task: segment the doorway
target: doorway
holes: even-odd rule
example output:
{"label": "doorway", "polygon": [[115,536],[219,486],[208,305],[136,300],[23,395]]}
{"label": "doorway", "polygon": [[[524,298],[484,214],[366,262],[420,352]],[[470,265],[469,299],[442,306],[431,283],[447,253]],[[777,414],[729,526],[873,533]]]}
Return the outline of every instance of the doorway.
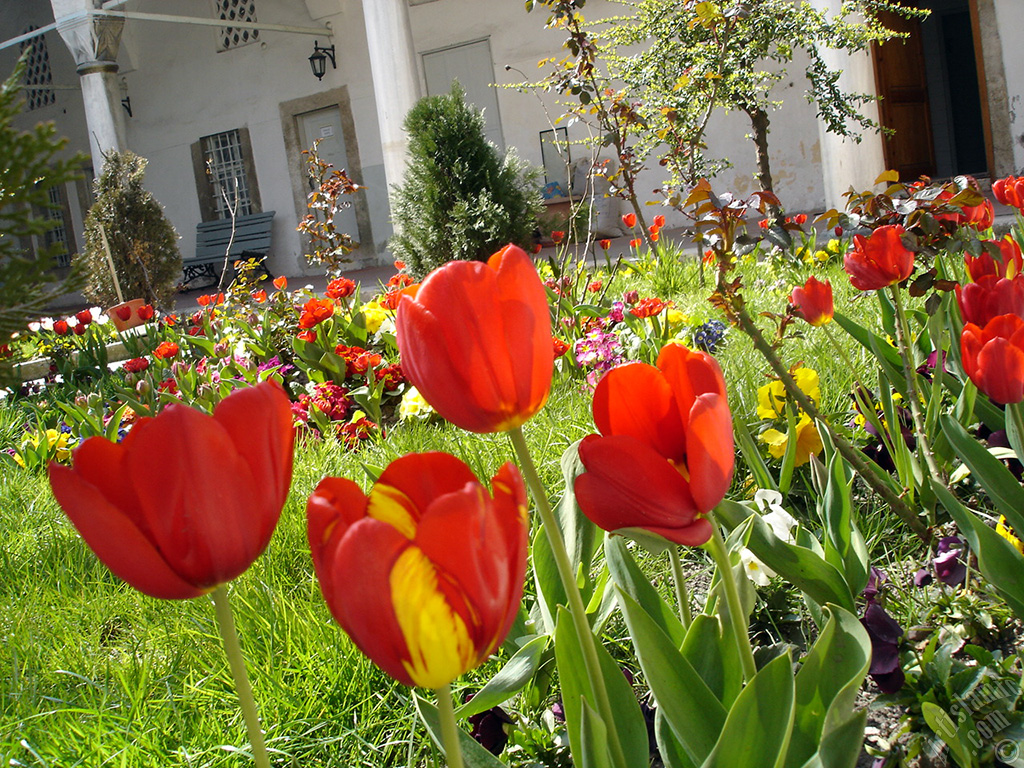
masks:
{"label": "doorway", "polygon": [[[337,169],[345,171],[352,179],[342,128],[340,109],[336,105],[295,116],[298,123],[301,144],[304,150],[312,148],[315,142],[319,141],[317,148],[320,159]],[[349,235],[355,241],[360,240],[353,196],[349,196],[349,206],[335,215],[335,225],[339,231]],[[311,193],[315,183],[307,174],[307,184]],[[301,155],[302,161],[304,165],[307,155]]]}
{"label": "doorway", "polygon": [[985,127],[986,119],[980,85],[979,57],[975,42],[978,38],[973,25],[971,0],[918,0],[906,3],[932,12],[924,21],[887,14],[882,15],[883,24],[907,37],[903,39],[893,39],[873,49],[877,92],[881,96],[880,111],[882,126],[895,132],[883,138],[886,167],[897,170],[904,181],[915,180],[922,175],[943,179],[962,174],[985,176],[990,172]]}

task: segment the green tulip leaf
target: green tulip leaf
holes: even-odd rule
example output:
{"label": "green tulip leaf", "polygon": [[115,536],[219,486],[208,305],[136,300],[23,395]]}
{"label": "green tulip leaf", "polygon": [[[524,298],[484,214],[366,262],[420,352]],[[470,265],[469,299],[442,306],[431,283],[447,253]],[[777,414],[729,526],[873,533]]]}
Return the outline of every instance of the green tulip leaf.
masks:
{"label": "green tulip leaf", "polygon": [[855,768],[863,748],[864,732],[867,720],[867,710],[862,710],[853,713],[848,719],[823,735],[819,751],[799,768]]}
{"label": "green tulip leaf", "polygon": [[719,619],[715,616],[700,614],[695,616],[688,630],[681,649],[682,654],[693,667],[715,696],[727,708],[734,701],[742,686],[742,667],[735,651],[734,638],[731,634],[727,637],[723,633]]}
{"label": "green tulip leaf", "polygon": [[[847,722],[854,714],[855,698],[869,669],[871,657],[871,645],[869,636],[855,615],[838,607],[826,607],[830,617],[813,646],[804,658],[796,679],[796,713],[791,741],[785,764],[789,768],[798,768],[819,750],[824,736]],[[860,749],[860,741],[857,741],[851,765],[855,762]]]}
{"label": "green tulip leaf", "polygon": [[579,440],[568,447],[563,453],[561,459],[561,466],[564,483],[564,494],[555,511],[569,557],[574,569],[589,575],[592,561],[598,545],[597,527],[582,513],[576,501],[574,486],[575,478],[586,472],[578,453]]}
{"label": "green tulip leaf", "polygon": [[660,756],[665,768],[697,768],[697,764],[692,761],[686,753],[660,708],[655,710],[655,735]]}
{"label": "green tulip leaf", "polygon": [[491,678],[471,700],[457,709],[456,716],[461,719],[487,710],[505,702],[525,686],[532,678],[540,666],[541,657],[550,637],[545,635],[534,638],[521,647],[509,660],[498,673]]}
{"label": "green tulip leaf", "polygon": [[839,312],[835,312],[833,317],[837,324],[865,348],[877,356],[883,356],[886,360],[887,368],[902,371],[902,360],[897,349],[889,344],[885,339]]}
{"label": "green tulip leaf", "polygon": [[666,718],[688,759],[695,765],[700,765],[711,752],[727,717],[726,709],[694,668],[647,612],[629,595],[619,587],[618,594],[624,617],[645,677],[658,704],[658,708]]}
{"label": "green tulip leaf", "polygon": [[630,553],[625,539],[620,536],[606,536],[604,549],[607,567],[616,585],[637,602],[648,615],[666,634],[677,648],[682,644],[686,633],[678,617],[672,608],[659,594],[642,572]]}
{"label": "green tulip leaf", "polygon": [[730,500],[723,500],[716,508],[715,514],[717,519],[731,529],[743,525],[749,518],[751,525],[747,546],[759,560],[785,579],[806,593],[812,600],[820,605],[833,603],[854,611],[854,599],[849,586],[841,573],[819,555],[809,549],[782,541],[776,537],[767,523],[747,506]]}
{"label": "green tulip leaf", "polygon": [[869,559],[866,545],[853,517],[853,505],[851,489],[853,478],[843,457],[836,450],[828,463],[828,477],[823,503],[826,532],[826,543],[832,546],[838,561],[833,563],[845,577],[851,594],[859,594],[867,584],[869,572]]}
{"label": "green tulip leaf", "polygon": [[[583,755],[583,735],[582,731],[583,699],[596,707],[597,703],[587,671],[584,654],[571,616],[565,608],[558,607],[555,635],[555,653],[571,753],[579,765]],[[619,667],[596,637],[595,644],[602,676],[612,710],[616,718],[615,726],[627,766],[647,765],[649,757],[649,744],[646,725],[634,691]]]}
{"label": "green tulip leaf", "polygon": [[600,716],[590,705],[585,698],[581,698],[581,753],[580,768],[612,768],[609,752],[607,728]]}
{"label": "green tulip leaf", "polygon": [[779,656],[762,668],[745,687],[730,710],[725,724],[711,753],[702,764],[702,768],[780,768],[785,758],[794,721],[795,686],[789,653]]}
{"label": "green tulip leaf", "polygon": [[742,419],[734,418],[734,434],[737,446],[740,450],[744,460],[752,475],[757,486],[764,489],[779,490],[778,486],[751,435],[749,429]]}
{"label": "green tulip leaf", "polygon": [[[504,764],[482,746],[470,735],[458,728],[458,739],[465,768],[507,768]],[[439,713],[436,706],[421,698],[417,693],[413,692],[414,703],[418,714],[433,741],[443,753],[442,733]]]}
{"label": "green tulip leaf", "polygon": [[534,574],[534,578],[537,591],[537,601],[546,632],[553,634],[555,626],[555,616],[559,605],[568,605],[567,597],[559,575],[556,562],[543,525],[537,525],[532,544],[532,555],[530,559]]}
{"label": "green tulip leaf", "polygon": [[970,469],[976,480],[985,490],[998,510],[1005,515],[1015,530],[1024,530],[1024,490],[1010,471],[956,421],[947,415],[942,415],[940,421],[943,431],[959,456]]}
{"label": "green tulip leaf", "polygon": [[977,557],[979,569],[984,577],[997,589],[1018,618],[1024,619],[1024,557],[1005,539],[962,505],[945,487],[936,484],[935,488],[939,499],[956,522]]}

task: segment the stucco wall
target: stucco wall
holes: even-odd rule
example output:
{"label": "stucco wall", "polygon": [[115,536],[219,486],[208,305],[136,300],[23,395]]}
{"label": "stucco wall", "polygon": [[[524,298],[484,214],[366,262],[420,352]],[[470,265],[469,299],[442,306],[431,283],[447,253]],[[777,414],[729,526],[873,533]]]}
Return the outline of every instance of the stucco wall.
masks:
{"label": "stucco wall", "polygon": [[994,28],[982,29],[983,40],[1000,41],[1003,55],[1005,82],[1010,121],[1010,136],[1013,154],[1013,168],[1004,170],[1008,173],[1024,173],[1024,48],[1021,44],[1020,36],[1024,27],[1024,4],[1018,0],[995,0],[994,7],[997,23]]}

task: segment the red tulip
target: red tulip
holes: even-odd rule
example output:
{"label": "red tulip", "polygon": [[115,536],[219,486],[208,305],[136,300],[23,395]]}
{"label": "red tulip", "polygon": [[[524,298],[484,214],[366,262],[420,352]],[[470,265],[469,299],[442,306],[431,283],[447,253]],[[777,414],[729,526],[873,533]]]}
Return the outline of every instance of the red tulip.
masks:
{"label": "red tulip", "polygon": [[565,235],[565,231],[551,231],[551,239],[556,245],[561,243],[564,239]]}
{"label": "red tulip", "polygon": [[1024,275],[1019,275],[1013,279],[999,278],[994,275],[984,275],[978,281],[956,286],[956,296],[964,323],[972,323],[983,327],[998,315],[1014,314],[1024,318]]}
{"label": "red tulip", "polygon": [[997,180],[992,183],[992,191],[997,201],[1004,205],[1024,209],[1024,177],[1019,178],[1012,176],[1005,177],[1007,178]]}
{"label": "red tulip", "polygon": [[965,266],[972,281],[978,281],[982,276],[989,275],[1012,278],[1021,273],[1024,262],[1024,256],[1019,245],[1011,236],[1006,236],[1000,242],[983,241],[989,245],[997,245],[1001,253],[1001,260],[993,258],[987,250],[983,250],[977,258],[965,253]]}
{"label": "red tulip", "polygon": [[664,215],[660,214],[653,217],[653,224],[660,229],[664,227],[666,220]]}
{"label": "red tulip", "polygon": [[290,402],[279,385],[268,382],[232,393],[217,406],[212,416],[180,405],[170,405],[156,418],[139,420],[121,444],[98,437],[89,438],[74,451],[72,468],[50,463],[49,478],[56,499],[89,546],[114,574],[148,596],[178,600],[202,595],[240,575],[266,549],[288,493],[292,469],[293,434]]}
{"label": "red tulip", "polygon": [[576,497],[582,511],[601,528],[617,533],[640,528],[676,543],[697,546],[709,540],[713,529],[705,516],[721,501],[731,482],[734,464],[732,420],[726,397],[724,379],[716,361],[708,355],[673,343],[662,348],[656,367],[636,362],[613,369],[600,380],[593,397],[593,417],[601,436],[591,434],[580,443],[579,456],[587,471],[575,480]]}
{"label": "red tulip", "polygon": [[814,326],[820,326],[832,320],[834,314],[833,293],[829,279],[822,282],[812,275],[808,279],[803,287],[798,286],[793,288],[789,301],[794,308],[795,314]]}
{"label": "red tulip", "polygon": [[635,213],[630,212],[622,216],[623,223],[626,227],[631,229],[636,226],[637,221],[637,217]]}
{"label": "red tulip", "polygon": [[126,322],[129,320],[132,314],[132,310],[131,306],[124,304],[124,305],[117,307],[114,311],[117,316],[121,321]]}
{"label": "red tulip", "polygon": [[58,320],[53,323],[53,330],[55,334],[59,336],[63,336],[68,334],[70,330],[69,324],[64,320]]}
{"label": "red tulip", "polygon": [[303,306],[299,321],[299,328],[305,330],[310,329],[331,317],[334,312],[334,303],[329,299],[310,298]]}
{"label": "red tulip", "polygon": [[353,280],[345,277],[340,277],[331,281],[327,286],[325,290],[325,295],[332,299],[338,300],[346,298],[350,296],[355,292],[356,284]]}
{"label": "red tulip", "polygon": [[995,214],[993,205],[991,201],[987,200],[976,206],[966,206],[962,208],[962,213],[959,224],[970,226],[978,230],[985,230],[991,227],[993,223]]}
{"label": "red tulip", "polygon": [[906,279],[913,272],[914,262],[914,254],[903,245],[901,238],[905,231],[901,225],[887,225],[877,228],[868,239],[858,234],[854,238],[854,250],[845,257],[844,268],[849,275],[854,287],[863,291],[880,289]]}
{"label": "red tulip", "polygon": [[961,340],[962,363],[965,372],[978,388],[996,402],[1002,404],[1018,403],[1024,400],[1024,319],[1014,314],[996,316],[983,327],[969,322],[962,331]]}
{"label": "red tulip", "polygon": [[480,433],[506,431],[522,425],[542,408],[550,390],[553,368],[550,315],[544,287],[528,254],[511,244],[492,256],[488,262],[452,261],[429,274],[415,296],[402,296],[396,319],[397,339],[404,370],[413,385],[443,418],[467,430]]}
{"label": "red tulip", "polygon": [[641,238],[635,238],[631,239],[629,243],[632,248],[636,249],[640,248],[643,242]]}
{"label": "red tulip", "polygon": [[78,323],[83,326],[88,326],[93,320],[90,310],[87,309],[79,311],[75,316]]}
{"label": "red tulip", "polygon": [[605,252],[609,249],[611,245],[611,239],[602,239],[598,241],[600,246]]}
{"label": "red tulip", "polygon": [[154,357],[158,359],[169,359],[175,357],[180,351],[178,344],[170,341],[162,341],[156,348],[153,353]]}
{"label": "red tulip", "polygon": [[332,615],[360,649],[385,672],[406,685],[439,688],[484,662],[506,637],[521,603],[527,558],[528,528],[526,489],[516,467],[506,463],[492,480],[493,497],[461,460],[444,453],[408,454],[390,464],[367,496],[349,479],[327,477],[316,487],[307,504],[308,536],[317,578]]}
{"label": "red tulip", "polygon": [[84,335],[87,329],[87,326],[83,324],[78,324],[73,326],[73,330],[74,334],[79,336]]}
{"label": "red tulip", "polygon": [[137,315],[143,322],[147,322],[154,317],[155,313],[153,306],[149,304],[146,304],[138,308]]}
{"label": "red tulip", "polygon": [[555,358],[561,357],[567,353],[570,347],[568,343],[556,337],[553,340],[553,354]]}
{"label": "red tulip", "polygon": [[287,277],[282,275],[274,279],[272,283],[276,289],[282,291],[286,289],[287,285]]}

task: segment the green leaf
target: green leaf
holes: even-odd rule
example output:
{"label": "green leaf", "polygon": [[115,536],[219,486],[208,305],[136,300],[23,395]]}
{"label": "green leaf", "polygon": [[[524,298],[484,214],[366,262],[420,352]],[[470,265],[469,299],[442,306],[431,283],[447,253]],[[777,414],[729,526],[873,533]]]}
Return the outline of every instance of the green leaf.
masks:
{"label": "green leaf", "polygon": [[[972,751],[961,739],[957,724],[943,708],[931,701],[924,701],[922,705],[922,713],[927,724],[949,747],[958,764],[963,768],[973,768],[979,764]],[[973,721],[970,727],[973,728]]]}
{"label": "green leaf", "polygon": [[554,632],[556,611],[559,605],[567,605],[568,601],[560,578],[555,560],[543,525],[537,525],[532,544],[532,555],[530,559],[534,574],[534,579],[537,590],[537,603],[540,609],[545,631],[550,634]]}
{"label": "green leaf", "polygon": [[695,764],[701,764],[713,748],[727,717],[726,709],[690,663],[676,647],[665,633],[632,597],[619,588],[618,593],[624,616],[644,674],[658,704],[659,711],[663,713],[688,758]]}
{"label": "green leaf", "polygon": [[487,710],[503,703],[520,690],[528,683],[539,668],[542,654],[550,638],[546,635],[533,638],[519,649],[495,676],[491,678],[471,700],[456,710],[456,716],[461,719]]}
{"label": "green leaf", "polygon": [[712,752],[702,764],[702,768],[779,768],[785,758],[794,721],[795,688],[790,656],[787,652],[770,662],[758,672],[743,690],[730,710],[724,727]]}
{"label": "green leaf", "polygon": [[877,356],[882,355],[886,360],[887,367],[898,371],[902,370],[902,361],[898,351],[884,339],[841,313],[835,311],[833,320],[863,346]]}
{"label": "green leaf", "polygon": [[[588,675],[583,651],[571,616],[565,608],[558,607],[555,635],[555,651],[571,753],[578,764],[583,755],[582,719],[583,715],[582,698],[596,707],[596,698]],[[612,710],[617,717],[615,725],[627,765],[632,766],[646,765],[649,758],[649,744],[646,725],[634,692],[617,663],[612,658],[599,640],[595,637],[595,645],[602,676]]]}
{"label": "green leaf", "polygon": [[[495,757],[468,734],[459,728],[458,733],[459,744],[465,768],[506,768],[503,763]],[[413,695],[415,707],[431,738],[438,747],[443,752],[440,717],[436,706],[423,699],[414,690]]]}
{"label": "green leaf", "polygon": [[[856,615],[837,607],[828,607],[829,619],[814,645],[804,659],[796,678],[796,712],[792,737],[785,764],[789,768],[797,768],[820,750],[823,736],[845,723],[853,716],[856,695],[869,669],[871,657],[871,646],[869,637]],[[863,732],[852,755],[853,765],[860,749]]]}
{"label": "green leaf", "polygon": [[944,433],[958,455],[970,469],[976,480],[985,490],[999,511],[1005,515],[1015,530],[1024,531],[1024,490],[1010,471],[983,446],[976,440],[956,421],[944,413],[939,419]]}
{"label": "green leaf", "polygon": [[687,633],[681,649],[682,654],[690,663],[715,696],[727,708],[733,703],[742,686],[743,672],[737,655],[734,651],[734,637],[730,634],[727,638],[724,634],[718,617],[699,613],[693,620]]}
{"label": "green leaf", "polygon": [[697,764],[690,759],[683,748],[660,708],[655,710],[655,735],[659,753],[665,768],[697,768]]}
{"label": "green leaf", "polygon": [[759,488],[774,490],[778,491],[778,486],[754,441],[747,426],[742,419],[734,419],[734,433],[737,444],[745,461],[753,476],[756,484]]}
{"label": "green leaf", "polygon": [[605,540],[604,548],[607,567],[616,585],[640,605],[648,616],[663,630],[676,648],[683,644],[686,632],[672,607],[662,598],[643,573],[629,552],[624,537],[608,535]]}
{"label": "green leaf", "polygon": [[[593,558],[598,545],[597,528],[581,511],[575,499],[574,480],[586,470],[579,457],[578,441],[568,447],[561,456],[561,466],[564,483],[564,494],[555,511],[567,552],[574,569],[589,575]],[[583,600],[588,600],[588,589]]]}
{"label": "green leaf", "polygon": [[945,487],[936,484],[935,489],[940,501],[957,523],[960,530],[967,539],[978,560],[979,569],[983,575],[1001,594],[1018,618],[1024,619],[1024,557],[1005,539],[962,505]]}
{"label": "green leaf", "polygon": [[853,612],[854,599],[849,587],[840,572],[821,557],[810,550],[778,539],[767,524],[747,506],[730,500],[723,500],[716,508],[716,518],[732,530],[751,518],[751,527],[747,545],[758,559],[781,576],[808,594],[810,598],[820,605],[835,603]]}
{"label": "green leaf", "polygon": [[581,757],[580,764],[581,768],[613,768],[610,759],[607,732],[607,728],[600,716],[583,697],[581,701]]}
{"label": "green leaf", "polygon": [[852,594],[859,594],[867,584],[869,571],[867,547],[853,518],[853,506],[851,489],[853,478],[842,456],[836,450],[829,463],[826,491],[823,503],[827,535],[825,544],[830,544],[838,556],[838,563],[833,563],[841,569]]}
{"label": "green leaf", "polygon": [[868,714],[866,710],[860,710],[852,714],[847,720],[836,725],[837,726],[824,734],[818,752],[800,768],[855,768],[863,748],[864,734]]}

